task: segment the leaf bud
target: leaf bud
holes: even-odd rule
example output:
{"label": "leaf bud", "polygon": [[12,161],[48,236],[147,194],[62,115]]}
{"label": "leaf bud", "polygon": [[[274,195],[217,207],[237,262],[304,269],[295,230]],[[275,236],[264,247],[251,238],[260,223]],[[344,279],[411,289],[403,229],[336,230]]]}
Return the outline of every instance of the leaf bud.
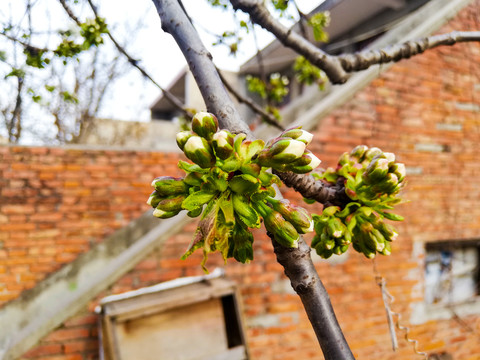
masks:
{"label": "leaf bud", "polygon": [[251,193],[257,191],[260,187],[260,183],[258,179],[250,175],[246,174],[240,174],[242,175],[237,175],[232,178],[228,183],[229,187],[236,193],[245,194]]}
{"label": "leaf bud", "polygon": [[184,152],[187,157],[202,168],[207,168],[212,167],[215,163],[215,158],[213,155],[212,149],[209,143],[203,138],[199,136],[191,136],[185,144],[184,148]]}
{"label": "leaf bud", "polygon": [[192,130],[198,135],[205,139],[210,140],[212,136],[218,129],[218,121],[215,115],[207,112],[200,112],[196,113],[192,119]]}

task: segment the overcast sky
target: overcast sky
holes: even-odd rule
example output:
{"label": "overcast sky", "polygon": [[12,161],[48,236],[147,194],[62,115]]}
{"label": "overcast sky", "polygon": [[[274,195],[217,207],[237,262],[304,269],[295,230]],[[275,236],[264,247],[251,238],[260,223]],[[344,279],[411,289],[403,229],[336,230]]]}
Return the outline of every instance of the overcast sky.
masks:
{"label": "overcast sky", "polygon": [[[170,35],[164,33],[161,29],[159,17],[151,0],[97,0],[99,14],[106,18],[112,32],[134,57],[141,60],[141,65],[165,88],[186,65],[184,58]],[[251,36],[245,39],[236,58],[228,55],[228,48],[211,45],[214,39],[201,29],[206,28],[213,32],[220,33],[226,30],[234,30],[232,14],[211,7],[206,0],[183,0],[185,7],[197,26],[203,41],[212,54],[217,66],[226,70],[235,70],[255,53],[256,49]],[[107,104],[101,114],[102,117],[126,120],[149,120],[149,107],[159,95],[159,90],[149,82],[143,79],[136,70],[132,70],[116,84],[115,89],[109,96]],[[53,29],[62,28],[69,22],[57,0],[33,0],[36,7],[44,7],[46,16],[36,16],[33,20],[35,28]],[[0,0],[0,16],[5,17],[16,13],[20,17],[24,16],[23,0]],[[308,12],[324,0],[296,0],[302,11]],[[266,46],[273,38],[260,29],[256,33],[260,47]],[[246,19],[245,15],[239,12],[238,17]],[[84,5],[86,15],[89,5]]]}

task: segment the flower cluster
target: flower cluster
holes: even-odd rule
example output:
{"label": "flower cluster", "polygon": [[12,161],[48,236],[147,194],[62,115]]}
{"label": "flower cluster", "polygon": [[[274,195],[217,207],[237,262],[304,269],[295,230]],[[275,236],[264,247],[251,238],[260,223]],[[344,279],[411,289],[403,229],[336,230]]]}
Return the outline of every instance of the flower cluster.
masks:
{"label": "flower cluster", "polygon": [[226,130],[219,130],[217,118],[208,112],[196,113],[192,120],[192,131],[179,132],[176,139],[178,145],[193,164],[180,160],[178,166],[187,174],[182,178],[160,177],[151,182],[155,189],[147,203],[155,208],[153,215],[163,219],[177,215],[182,210],[186,210],[189,217],[201,216],[195,235],[185,254],[184,259],[197,249],[202,249],[204,254],[203,268],[210,252],[220,251],[224,259],[232,257],[243,263],[253,260],[253,238],[250,229],[259,228],[262,222],[277,242],[287,247],[296,247],[300,235],[313,230],[313,220],[305,209],[293,205],[287,200],[276,200],[273,185],[281,183],[278,177],[270,172],[271,168],[284,169],[303,173],[315,167],[321,162],[305,148],[312,138],[312,134],[300,129],[289,129],[266,145],[262,140],[248,141],[245,134],[233,134]]}
{"label": "flower cluster", "polygon": [[363,254],[368,258],[373,258],[378,253],[389,256],[391,252],[391,243],[397,236],[396,231],[389,225],[385,223],[384,219],[399,221],[404,219],[400,216],[386,211],[391,209],[402,201],[398,194],[404,184],[405,172],[404,164],[395,162],[395,155],[376,148],[369,148],[364,145],[355,147],[350,153],[344,153],[340,158],[336,169],[330,168],[317,176],[325,182],[334,184],[343,179],[345,188],[345,192],[351,200],[342,211],[339,207],[333,206],[325,208],[320,216],[314,216],[316,234],[311,245],[321,257],[327,258],[334,254],[338,255],[345,252],[351,243],[355,250]]}

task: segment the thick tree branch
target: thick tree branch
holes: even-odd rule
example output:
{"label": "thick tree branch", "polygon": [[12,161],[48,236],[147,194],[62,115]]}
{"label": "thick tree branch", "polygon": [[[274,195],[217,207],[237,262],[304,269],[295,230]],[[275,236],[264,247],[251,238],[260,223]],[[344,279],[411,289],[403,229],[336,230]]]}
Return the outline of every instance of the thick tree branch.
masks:
{"label": "thick tree branch", "polygon": [[330,186],[323,182],[315,179],[312,175],[302,175],[291,172],[281,172],[273,170],[274,172],[282,181],[286,186],[292,188],[298,192],[304,197],[309,199],[313,199],[325,206],[329,206],[333,205],[343,207],[351,201],[345,193],[345,189],[343,185],[344,178],[341,178],[335,185]]}
{"label": "thick tree branch", "polygon": [[[176,0],[153,0],[156,6],[162,22],[162,28],[173,36],[184,54],[200,89],[209,110],[217,115],[221,126],[235,132],[243,132],[251,134],[247,126],[236,111],[233,104],[225,90],[209,54],[204,47],[192,25]],[[309,248],[301,238],[299,248],[284,248],[273,240],[278,261],[284,266],[286,275],[290,278],[292,285],[301,298],[323,351],[327,360],[354,359],[344,337],[334,313],[328,296],[316,271],[309,255]]]}
{"label": "thick tree branch", "polygon": [[329,55],[318,48],[313,44],[298,34],[284,26],[272,16],[264,4],[263,0],[230,0],[231,3],[235,10],[241,10],[249,15],[252,21],[269,31],[278,38],[279,41],[284,45],[291,48],[303,56],[313,64],[321,69],[325,72],[332,83],[336,84],[345,82],[348,78],[348,74],[345,72],[337,58]]}
{"label": "thick tree branch", "polygon": [[354,358],[347,344],[343,334],[339,326],[327,292],[319,278],[316,270],[311,260],[310,253],[311,249],[302,239],[299,241],[298,248],[287,248],[282,246],[275,241],[272,234],[268,234],[272,238],[272,242],[277,260],[285,269],[285,273],[290,280],[293,288],[300,297],[308,317],[314,329],[318,340],[323,352],[325,360],[349,360]]}
{"label": "thick tree branch", "polygon": [[391,46],[382,49],[365,51],[352,54],[347,54],[338,56],[343,68],[348,72],[360,71],[368,68],[373,65],[399,61],[400,60],[409,58],[416,55],[421,54],[425,51],[439,46],[452,45],[462,42],[480,41],[480,31],[470,32],[459,32],[455,31],[450,33],[428,37],[414,41],[409,41],[404,43]]}
{"label": "thick tree branch", "polygon": [[201,92],[209,112],[213,113],[218,117],[221,127],[229,129],[234,132],[242,132],[251,136],[250,130],[238,113],[227,92],[212,61],[211,54],[206,50],[193,26],[177,1],[173,0],[153,0],[161,20],[163,30],[171,34],[175,39],[186,59],[192,73]]}
{"label": "thick tree branch", "polygon": [[235,90],[217,67],[218,73],[223,83],[229,92],[236,98],[238,102],[246,105],[256,113],[262,117],[263,121],[275,127],[280,130],[285,130],[278,122],[278,121],[272,114],[267,112],[263,109],[255,102],[249,98],[241,95],[236,89]]}

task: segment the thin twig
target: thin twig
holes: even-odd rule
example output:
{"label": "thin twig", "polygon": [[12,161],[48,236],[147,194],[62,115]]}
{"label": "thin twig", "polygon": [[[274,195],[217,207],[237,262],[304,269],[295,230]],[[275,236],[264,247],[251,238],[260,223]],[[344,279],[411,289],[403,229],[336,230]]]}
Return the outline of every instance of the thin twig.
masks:
{"label": "thin twig", "polygon": [[256,103],[249,98],[241,95],[237,90],[233,88],[229,82],[223,75],[221,71],[217,68],[218,73],[222,81],[229,92],[236,98],[239,103],[242,103],[248,106],[255,112],[262,117],[263,121],[275,127],[280,130],[286,130],[278,122],[278,121],[272,114],[267,112],[263,109]]}
{"label": "thin twig", "polygon": [[[183,103],[169,91],[156,82],[150,74],[148,74],[146,70],[138,64],[138,60],[134,59],[119,43],[109,30],[107,35],[120,53],[126,57],[127,61],[141,73],[145,77],[151,81],[164,95],[167,100],[175,107],[179,110],[186,116],[189,118],[193,118],[193,115],[189,110],[185,108]],[[76,17],[71,8],[66,4],[65,0],[59,0],[59,1],[70,18],[79,26],[82,24],[78,17]],[[96,7],[91,0],[87,0],[94,14],[96,19],[100,18],[99,17]]]}

